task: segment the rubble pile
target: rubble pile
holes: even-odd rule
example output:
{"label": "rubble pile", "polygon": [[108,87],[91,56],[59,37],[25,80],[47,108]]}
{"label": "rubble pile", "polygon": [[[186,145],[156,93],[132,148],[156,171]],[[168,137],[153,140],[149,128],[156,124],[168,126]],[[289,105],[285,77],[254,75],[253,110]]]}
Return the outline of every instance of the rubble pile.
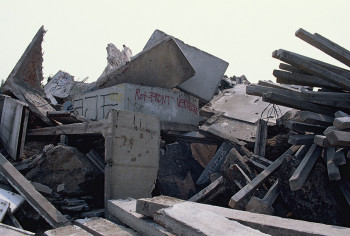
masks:
{"label": "rubble pile", "polygon": [[[0,158],[0,222],[0,233],[6,234],[32,235],[36,233],[47,235],[232,235],[288,235],[295,234],[318,235],[348,235],[349,204],[348,153],[348,116],[346,70],[281,50],[273,54],[288,63],[280,67],[290,72],[279,71],[273,74],[288,73],[292,86],[263,81],[252,85],[244,75],[229,77],[225,75],[228,63],[159,30],[154,32],[141,52],[132,57],[131,49],[123,45],[122,51],[112,44],[107,45],[107,65],[96,82],[75,81],[74,76],[60,70],[43,87],[41,43],[46,30],[41,27],[2,87],[0,98],[0,139],[2,147]],[[314,92],[312,87],[320,87],[320,91]],[[337,50],[344,50],[327,42]]]}

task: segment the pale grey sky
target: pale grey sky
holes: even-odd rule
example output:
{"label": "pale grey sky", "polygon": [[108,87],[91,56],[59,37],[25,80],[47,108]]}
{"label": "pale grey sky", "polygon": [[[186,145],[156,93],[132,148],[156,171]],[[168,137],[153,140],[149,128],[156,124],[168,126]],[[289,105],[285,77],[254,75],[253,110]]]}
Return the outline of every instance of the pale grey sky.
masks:
{"label": "pale grey sky", "polygon": [[113,42],[120,50],[124,43],[132,49],[134,55],[141,51],[155,29],[159,29],[182,40],[186,43],[216,56],[228,62],[229,66],[226,72],[228,76],[245,74],[250,82],[261,80],[275,80],[271,72],[278,67],[279,61],[271,57],[272,51],[282,48],[309,56],[344,67],[342,64],[294,36],[295,31],[302,28],[312,33],[316,32],[350,50],[350,0],[291,0],[285,1],[279,0],[230,0],[146,0],[101,0],[97,1],[83,0],[32,0],[28,1],[10,0],[0,0],[0,79],[6,79],[39,28],[44,25],[47,32],[44,38],[43,48],[44,56],[43,72],[45,77],[53,75],[60,70],[66,71],[79,80],[89,76],[88,82],[95,81],[106,67],[106,45]]}

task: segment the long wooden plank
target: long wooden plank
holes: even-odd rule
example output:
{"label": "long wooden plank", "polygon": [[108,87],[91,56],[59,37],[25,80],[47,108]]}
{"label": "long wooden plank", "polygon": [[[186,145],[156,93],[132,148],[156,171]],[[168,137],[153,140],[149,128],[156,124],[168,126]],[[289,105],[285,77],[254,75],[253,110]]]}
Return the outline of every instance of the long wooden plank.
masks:
{"label": "long wooden plank", "polygon": [[331,71],[324,68],[314,63],[307,60],[302,57],[296,56],[296,54],[288,53],[290,52],[281,49],[273,52],[273,57],[281,60],[302,69],[327,81],[342,87],[347,90],[350,90],[350,81],[349,79]]}
{"label": "long wooden plank", "polygon": [[277,159],[268,167],[252,180],[252,181],[231,197],[229,204],[230,207],[235,208],[245,199],[251,195],[263,182],[265,180],[275,171],[277,170],[277,169],[283,162],[287,156],[291,155],[298,150],[299,146],[293,146],[290,148]]}
{"label": "long wooden plank", "polygon": [[262,96],[263,101],[293,108],[301,110],[305,110],[323,114],[328,115],[333,115],[336,111],[338,109],[335,109],[307,102],[303,100],[293,97],[286,96],[276,93],[267,93]]}
{"label": "long wooden plank", "polygon": [[300,29],[296,31],[295,35],[304,41],[308,43],[334,58],[348,66],[350,66],[350,52],[344,48],[340,46],[320,35],[314,35],[301,28]]}
{"label": "long wooden plank", "polygon": [[56,227],[69,223],[67,219],[44,197],[40,194],[28,180],[7,160],[4,156],[0,154],[0,172],[9,182],[26,200],[51,226]]}

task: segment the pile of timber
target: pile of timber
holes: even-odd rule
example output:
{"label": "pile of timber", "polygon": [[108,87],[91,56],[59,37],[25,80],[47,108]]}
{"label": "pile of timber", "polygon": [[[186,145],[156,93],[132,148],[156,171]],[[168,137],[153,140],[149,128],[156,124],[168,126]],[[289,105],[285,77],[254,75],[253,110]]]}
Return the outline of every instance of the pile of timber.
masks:
{"label": "pile of timber", "polygon": [[[294,191],[300,189],[316,161],[319,156],[323,157],[327,166],[328,176],[330,181],[337,181],[342,192],[346,200],[350,205],[350,184],[344,173],[339,172],[339,166],[346,164],[346,159],[350,159],[350,154],[349,150],[350,144],[350,70],[342,68],[305,56],[281,49],[272,52],[271,56],[284,62],[279,65],[280,70],[274,70],[273,75],[277,78],[275,83],[261,81],[257,84],[247,86],[246,93],[250,95],[262,96],[263,101],[300,110],[297,116],[293,119],[287,122],[286,126],[291,130],[292,134],[289,139],[289,143],[295,145],[304,145],[308,150],[305,155],[303,160],[289,181],[291,190]],[[316,33],[312,34],[300,28],[294,35],[348,66],[350,66],[350,52],[344,48],[324,37]]]}

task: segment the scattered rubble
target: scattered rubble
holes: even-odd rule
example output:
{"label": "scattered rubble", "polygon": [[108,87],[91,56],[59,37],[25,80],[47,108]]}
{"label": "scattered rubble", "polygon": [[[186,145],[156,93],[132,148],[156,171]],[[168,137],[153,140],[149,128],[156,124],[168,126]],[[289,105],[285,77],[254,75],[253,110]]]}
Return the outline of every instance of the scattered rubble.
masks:
{"label": "scattered rubble", "polygon": [[[244,235],[350,235],[350,207],[349,161],[350,153],[350,71],[304,56],[281,49],[273,52],[272,56],[284,62],[273,73],[278,82],[267,81],[251,84],[244,75],[228,77],[225,73],[228,63],[159,30],[154,32],[141,52],[133,56],[130,48],[124,45],[122,52],[112,44],[107,45],[107,66],[96,82],[89,84],[84,81],[74,81],[74,76],[60,70],[43,86],[41,43],[46,31],[41,27],[3,85],[0,100],[0,174],[0,234],[33,235],[30,231],[44,235],[221,235],[225,234]],[[350,67],[350,52],[318,34],[311,34],[301,28],[296,32],[297,36]]]}

